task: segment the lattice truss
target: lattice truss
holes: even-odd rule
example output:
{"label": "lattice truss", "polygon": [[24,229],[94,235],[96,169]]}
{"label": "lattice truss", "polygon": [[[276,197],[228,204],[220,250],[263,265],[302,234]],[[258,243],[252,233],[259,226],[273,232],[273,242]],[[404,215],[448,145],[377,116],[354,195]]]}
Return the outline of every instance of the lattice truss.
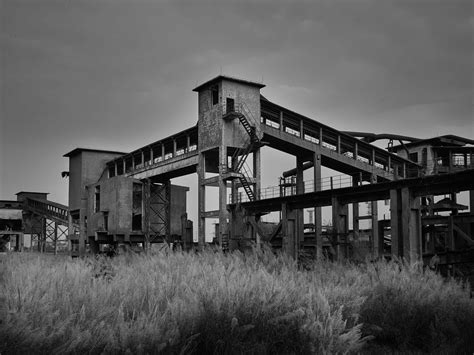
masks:
{"label": "lattice truss", "polygon": [[62,239],[67,241],[68,229],[66,226],[63,226],[58,223],[54,221],[49,219],[45,219],[46,226],[45,231],[45,240],[46,242],[50,241],[54,243],[57,243],[57,241]]}
{"label": "lattice truss", "polygon": [[39,251],[44,251],[46,244],[49,243],[56,245],[59,240],[67,240],[68,232],[68,228],[61,224],[42,215],[30,212],[25,215],[25,233],[31,235],[31,246],[37,246]]}
{"label": "lattice truss", "polygon": [[149,180],[146,180],[144,184],[145,220],[145,225],[146,235],[149,243],[162,242],[169,242],[170,234],[170,198],[171,186],[170,181],[161,184],[153,183]]}

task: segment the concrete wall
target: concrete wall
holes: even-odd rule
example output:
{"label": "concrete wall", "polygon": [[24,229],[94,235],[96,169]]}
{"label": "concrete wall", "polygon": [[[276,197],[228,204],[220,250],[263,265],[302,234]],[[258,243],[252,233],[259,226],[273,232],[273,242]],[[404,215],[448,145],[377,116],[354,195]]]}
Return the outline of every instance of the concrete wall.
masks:
{"label": "concrete wall", "polygon": [[170,230],[171,234],[181,235],[182,231],[181,216],[186,213],[187,208],[186,199],[187,193],[189,190],[189,188],[185,186],[172,185],[171,188],[171,225]]}
{"label": "concrete wall", "polygon": [[213,85],[206,88],[199,92],[198,97],[198,132],[199,136],[198,143],[198,149],[202,151],[217,147],[219,146],[222,139],[222,129],[223,121],[221,116],[220,105],[219,105],[222,101],[221,83],[218,83],[219,91],[219,103],[215,105],[212,104],[212,97],[211,88]]}
{"label": "concrete wall", "polygon": [[69,206],[70,210],[75,210],[80,208],[81,199],[85,186],[95,183],[100,179],[106,169],[106,163],[122,155],[115,153],[83,150],[74,155],[69,157]]}
{"label": "concrete wall", "polygon": [[80,208],[81,199],[81,195],[84,188],[86,184],[82,184],[82,154],[78,154],[69,158],[69,183],[68,202],[70,210],[75,210]]}
{"label": "concrete wall", "polygon": [[[434,173],[434,164],[435,166],[433,148],[429,145],[419,145],[421,146],[408,147],[408,151],[411,153],[418,153],[418,164],[425,164],[426,169],[425,174],[430,175]],[[404,148],[400,147],[395,153],[399,156],[408,159],[408,154]],[[427,158],[426,162],[423,162],[423,151],[426,147],[427,153]]]}
{"label": "concrete wall", "polygon": [[[87,190],[88,196],[88,212],[87,235],[94,236],[96,231],[105,231],[104,220],[104,214],[108,213],[108,234],[129,234],[132,230],[132,195],[133,183],[137,181],[120,175],[103,181],[102,182],[89,185]],[[95,213],[95,191],[97,186],[100,186],[100,211]]]}
{"label": "concrete wall", "polygon": [[[87,236],[94,236],[96,231],[105,231],[104,218],[104,214],[108,213],[108,234],[119,234],[128,235],[133,232],[142,234],[144,228],[140,231],[132,231],[132,224],[133,198],[133,183],[142,184],[141,181],[123,176],[116,176],[88,186],[87,190],[88,202],[88,209]],[[181,217],[186,211],[186,195],[190,188],[183,186],[171,185],[171,222],[171,234],[181,235],[182,228],[181,223]],[[100,186],[100,211],[95,213],[95,196],[96,186]]]}
{"label": "concrete wall", "polygon": [[[253,125],[252,119],[260,127],[260,117],[261,113],[260,106],[260,91],[258,87],[247,85],[242,83],[225,80],[222,83],[222,103],[225,104],[227,98],[233,98],[236,104],[245,103],[252,116],[247,118],[250,120],[251,125]],[[248,133],[244,129],[237,118],[234,120],[225,122],[224,125],[223,140],[226,145],[234,147],[245,147],[249,139]]]}
{"label": "concrete wall", "polygon": [[17,196],[17,201],[23,201],[27,198],[46,199],[47,199],[47,197],[48,193],[36,192],[20,192],[16,194]]}
{"label": "concrete wall", "polygon": [[[222,110],[221,105],[224,106],[227,98],[233,98],[236,105],[243,102],[246,104],[256,123],[260,126],[260,91],[258,87],[230,80],[223,79],[223,80],[203,88],[198,94],[198,104],[199,122],[198,126],[199,136],[199,150],[206,150],[218,147],[224,142],[225,145],[235,147],[244,147],[248,144],[249,136],[240,123],[238,119],[226,122],[222,118]],[[218,85],[219,99],[217,104],[213,106],[211,87]]]}

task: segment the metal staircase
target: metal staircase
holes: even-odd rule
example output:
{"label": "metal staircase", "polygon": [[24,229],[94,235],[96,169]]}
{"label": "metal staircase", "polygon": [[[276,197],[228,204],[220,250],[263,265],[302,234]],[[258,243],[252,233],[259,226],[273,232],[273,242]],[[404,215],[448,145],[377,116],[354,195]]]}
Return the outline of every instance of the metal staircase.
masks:
{"label": "metal staircase", "polygon": [[247,178],[250,174],[248,170],[248,168],[245,164],[239,172],[241,173],[239,177],[240,182],[247,195],[248,196],[250,201],[255,201],[256,197],[253,191]]}
{"label": "metal staircase", "polygon": [[248,179],[251,175],[248,167],[245,163],[250,153],[261,146],[259,127],[248,108],[244,103],[241,103],[236,105],[231,105],[234,107],[227,107],[226,114],[222,116],[225,119],[231,119],[238,118],[243,127],[250,137],[250,142],[245,148],[237,149],[233,155],[232,161],[237,161],[232,170],[237,173],[239,173],[239,180],[250,201],[256,201],[256,196]]}

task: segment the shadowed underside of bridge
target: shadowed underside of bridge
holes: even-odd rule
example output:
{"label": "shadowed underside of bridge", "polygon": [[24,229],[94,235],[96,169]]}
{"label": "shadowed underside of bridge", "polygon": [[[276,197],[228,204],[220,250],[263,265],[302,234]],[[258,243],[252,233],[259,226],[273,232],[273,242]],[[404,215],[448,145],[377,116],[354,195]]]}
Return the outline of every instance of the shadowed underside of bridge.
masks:
{"label": "shadowed underside of bridge", "polygon": [[[283,238],[283,249],[297,256],[299,245],[303,240],[302,234],[302,226],[298,226],[298,212],[305,208],[332,206],[333,230],[332,234],[335,257],[344,258],[347,252],[348,218],[347,204],[355,206],[361,202],[372,202],[380,200],[390,200],[391,218],[388,224],[383,221],[376,227],[377,218],[375,206],[375,216],[369,216],[372,220],[372,256],[378,257],[384,254],[384,227],[390,230],[391,255],[418,261],[422,256],[429,259],[435,256],[443,263],[474,263],[474,239],[472,235],[474,223],[474,213],[443,215],[428,213],[432,206],[420,204],[420,198],[439,195],[454,195],[460,192],[474,190],[474,169],[460,172],[404,179],[350,187],[346,187],[307,193],[294,193],[289,195],[227,205],[233,217],[242,226],[235,228],[241,232],[246,229],[246,223],[264,238],[264,234],[259,224],[259,216],[270,212],[281,211],[282,220],[270,235],[270,240],[278,234]],[[446,228],[442,252],[436,252],[434,237],[426,237],[432,230]],[[322,237],[314,244],[318,248],[322,248]],[[453,207],[463,207],[454,203]]]}

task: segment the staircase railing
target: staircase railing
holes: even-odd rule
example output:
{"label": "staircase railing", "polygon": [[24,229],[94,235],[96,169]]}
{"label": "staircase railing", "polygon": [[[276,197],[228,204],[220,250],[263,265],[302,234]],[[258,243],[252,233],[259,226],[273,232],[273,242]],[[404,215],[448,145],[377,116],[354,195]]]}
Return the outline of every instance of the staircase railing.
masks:
{"label": "staircase railing", "polygon": [[259,123],[255,119],[247,105],[243,103],[234,104],[228,111],[225,105],[222,106],[223,117],[230,116],[237,117],[250,138],[249,144],[244,148],[237,149],[232,156],[232,162],[237,161],[232,170],[240,174],[239,178],[240,182],[248,197],[253,202],[256,198],[256,197],[247,176],[251,176],[248,168],[245,163],[249,155],[260,142],[260,138],[262,135]]}

